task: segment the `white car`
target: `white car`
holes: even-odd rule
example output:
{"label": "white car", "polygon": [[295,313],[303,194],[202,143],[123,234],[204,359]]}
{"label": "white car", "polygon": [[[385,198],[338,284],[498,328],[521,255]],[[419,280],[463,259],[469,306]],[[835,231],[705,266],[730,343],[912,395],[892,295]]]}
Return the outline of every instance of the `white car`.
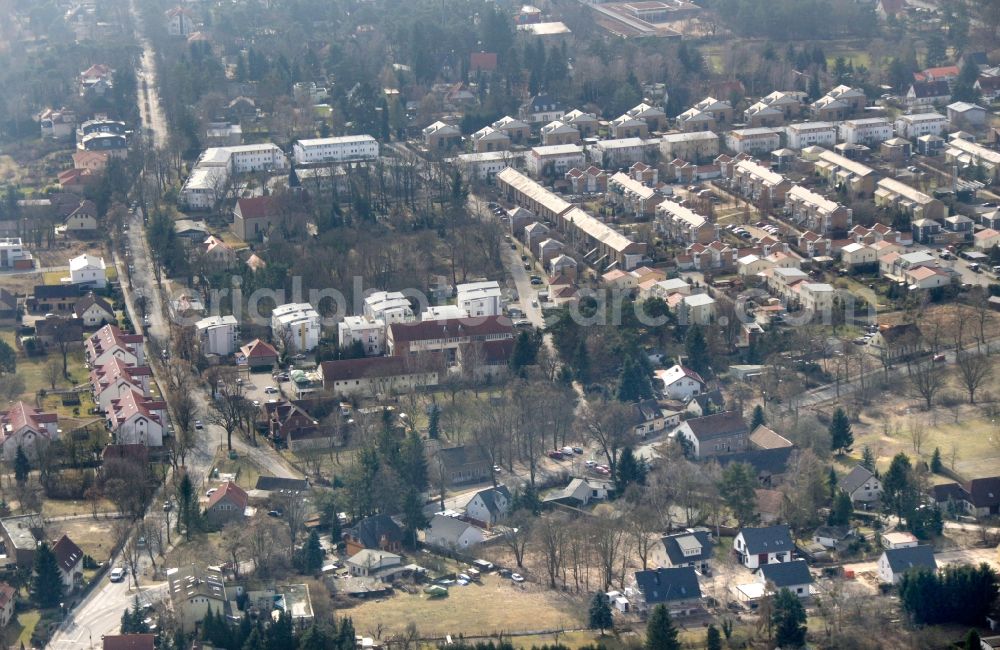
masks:
{"label": "white car", "polygon": [[213,494],[217,491],[217,488],[211,488],[213,489],[209,489],[206,493],[206,497],[211,498]]}
{"label": "white car", "polygon": [[517,583],[521,583],[525,581],[525,578],[521,575],[517,573],[512,573],[510,577],[513,582]]}
{"label": "white car", "polygon": [[197,430],[202,430],[204,427],[203,422],[200,420],[196,420],[194,424],[194,428]]}
{"label": "white car", "polygon": [[265,395],[266,394],[276,394],[279,392],[277,388],[273,386],[267,386],[264,390]]}
{"label": "white car", "polygon": [[125,577],[125,570],[120,567],[116,567],[110,572],[109,577],[110,582],[120,582],[124,581]]}

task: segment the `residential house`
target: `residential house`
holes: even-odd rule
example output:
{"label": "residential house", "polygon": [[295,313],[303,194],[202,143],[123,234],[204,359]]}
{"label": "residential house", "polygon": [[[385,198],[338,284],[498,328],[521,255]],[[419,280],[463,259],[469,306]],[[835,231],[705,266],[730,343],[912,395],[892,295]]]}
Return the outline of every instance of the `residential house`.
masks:
{"label": "residential house", "polygon": [[526,123],[534,125],[534,124],[547,123],[559,118],[565,111],[559,102],[547,94],[541,94],[533,97],[519,108],[519,118]]}
{"label": "residential house", "polygon": [[285,352],[307,352],[317,348],[321,332],[320,316],[309,303],[290,303],[275,307],[271,313],[271,326],[274,338],[283,347]]}
{"label": "residential house", "polygon": [[986,229],[976,232],[973,237],[974,248],[979,251],[989,251],[1000,244],[1000,231],[992,228],[986,228]]}
{"label": "residential house", "polygon": [[506,116],[491,124],[492,128],[507,135],[512,144],[523,144],[531,137],[531,129],[529,125],[522,121],[509,116]]}
{"label": "residential house", "polygon": [[777,129],[764,127],[737,129],[730,131],[726,135],[726,145],[728,149],[737,153],[745,153],[753,155],[765,154],[779,148],[781,143],[781,131]]}
{"label": "residential house", "polygon": [[135,366],[120,358],[114,357],[104,365],[93,368],[90,373],[90,384],[95,404],[104,414],[112,410],[112,402],[120,399],[128,392],[134,391],[146,396],[150,396],[149,389],[151,370],[148,366]]}
{"label": "residential house", "polygon": [[718,240],[720,230],[718,225],[710,221],[708,217],[698,214],[689,208],[670,200],[659,202],[655,209],[659,229],[676,241],[689,244],[693,243],[708,244]]}
{"label": "residential house", "polygon": [[0,286],[0,321],[14,320],[17,316],[18,312],[18,297]]}
{"label": "residential house", "polygon": [[748,429],[741,415],[735,411],[725,411],[723,412],[687,420],[680,425],[676,431],[677,436],[686,440],[690,447],[692,457],[703,459],[747,450]]}
{"label": "residential house", "polygon": [[877,117],[875,118],[868,118],[848,120],[842,123],[839,128],[840,132],[840,138],[848,144],[861,144],[871,147],[892,137],[893,133],[893,125],[885,118]]}
{"label": "residential house", "polygon": [[877,253],[874,249],[864,244],[858,243],[852,243],[845,246],[841,249],[841,260],[846,266],[851,267],[877,263]]}
{"label": "residential house", "polygon": [[480,153],[505,151],[510,148],[511,140],[507,134],[490,126],[486,126],[472,134],[471,138],[474,152]]}
{"label": "residential house", "polygon": [[721,126],[731,124],[734,120],[735,112],[730,102],[723,100],[719,100],[713,97],[709,96],[694,105],[692,108],[711,116],[715,124]]}
{"label": "residential house", "polygon": [[410,302],[402,292],[395,292],[377,291],[367,295],[364,301],[363,313],[368,318],[385,322],[385,324],[413,321],[415,317]]}
{"label": "residential house", "polygon": [[813,258],[821,256],[828,256],[832,251],[832,242],[829,238],[812,231],[806,230],[798,237],[797,247],[806,257]]}
{"label": "residential house", "polygon": [[587,506],[591,501],[606,500],[614,491],[613,483],[590,478],[573,478],[568,485],[560,489],[554,490],[542,500],[547,503],[558,503],[575,507]]}
{"label": "residential house", "polygon": [[193,631],[211,609],[217,616],[225,611],[228,601],[223,573],[219,570],[212,568],[192,564],[181,568],[175,567],[166,570],[168,594],[172,602],[174,614],[181,628],[187,632]]}
{"label": "residential house", "polygon": [[82,584],[83,576],[83,551],[65,534],[50,548],[55,556],[61,579],[66,593],[71,593],[74,589]]}
{"label": "residential house", "polygon": [[986,125],[989,112],[984,108],[976,104],[967,102],[955,102],[947,106],[948,121],[954,128],[971,129],[977,129],[982,128]]}
{"label": "residential house", "polygon": [[768,564],[790,562],[794,546],[788,525],[782,524],[760,528],[745,527],[740,530],[733,543],[733,549],[742,564],[751,569],[757,569]]}
{"label": "residential house", "polygon": [[640,608],[647,611],[658,605],[665,605],[672,616],[684,616],[693,615],[703,611],[702,595],[695,569],[688,566],[639,571],[634,574],[637,588],[642,595],[642,601]]}
{"label": "residential house", "polygon": [[220,238],[211,235],[202,242],[201,249],[204,262],[209,265],[218,269],[228,269],[235,265],[236,261],[236,253],[234,249]]}
{"label": "residential house", "polygon": [[609,204],[625,211],[627,215],[636,220],[645,220],[650,218],[654,215],[656,207],[665,199],[651,187],[646,185],[621,172],[617,172],[608,180],[608,189],[605,198]]}
{"label": "residential house", "polygon": [[168,35],[178,37],[188,37],[195,29],[195,23],[191,10],[181,6],[178,6],[171,9],[166,12]]}
{"label": "residential house", "polygon": [[696,324],[705,326],[714,322],[715,317],[716,301],[707,294],[703,293],[683,297],[678,312],[678,319],[683,324]]}
{"label": "residential house", "polygon": [[633,117],[626,113],[610,121],[609,126],[610,134],[612,138],[647,138],[649,134],[649,128],[645,120]]}
{"label": "residential house", "polygon": [[[498,281],[482,281],[456,284],[456,305],[471,317],[500,316],[503,308],[502,293]],[[539,257],[543,262],[549,261],[540,250]]]}
{"label": "residential house", "polygon": [[840,549],[844,547],[850,539],[855,538],[855,532],[850,526],[842,525],[837,526],[827,525],[822,525],[815,530],[812,537],[813,542],[827,549]]}
{"label": "residential house", "polygon": [[107,284],[106,275],[106,266],[102,257],[84,254],[69,260],[70,277],[69,282],[75,285],[81,285],[101,289],[105,288]]}
{"label": "residential house", "polygon": [[484,526],[489,527],[494,525],[505,519],[510,512],[513,500],[509,489],[502,484],[476,493],[466,506],[465,511],[466,516]]}
{"label": "residential house", "polygon": [[236,356],[237,365],[246,366],[251,370],[255,370],[265,368],[273,368],[278,362],[280,356],[276,349],[268,343],[258,339],[254,340],[242,346]]}
{"label": "residential house", "polygon": [[849,495],[853,503],[869,504],[878,500],[882,492],[881,481],[869,470],[861,465],[856,465],[848,474],[840,479],[838,483],[839,487]]}
{"label": "residential house", "polygon": [[14,561],[19,568],[32,568],[35,554],[39,541],[44,539],[44,522],[42,516],[36,513],[19,515],[0,518],[0,536],[6,550],[7,562]]}
{"label": "residential house", "polygon": [[238,335],[238,323],[235,317],[231,315],[225,316],[215,316],[201,319],[194,324],[198,337],[200,351],[204,355],[215,355],[226,357],[234,353],[237,349],[239,340]]}
{"label": "residential house", "polygon": [[784,493],[777,489],[763,488],[755,488],[756,506],[755,511],[758,521],[761,525],[768,526],[775,524],[782,519],[785,511],[785,500]]}
{"label": "residential house", "polygon": [[65,107],[59,109],[47,108],[38,115],[38,120],[40,128],[41,136],[56,139],[66,139],[74,136],[77,120],[76,115],[74,111]]}
{"label": "residential house", "polygon": [[968,243],[972,241],[974,224],[973,220],[966,216],[961,214],[956,214],[946,218],[943,223],[943,227],[945,231],[953,234],[953,240],[957,243]]}
{"label": "residential house", "polygon": [[665,398],[686,401],[691,397],[705,391],[707,385],[697,372],[680,365],[675,365],[667,369],[656,370],[654,374],[657,382],[662,382],[662,387],[658,386]]}
{"label": "residential house", "polygon": [[335,437],[335,432],[319,425],[318,421],[296,403],[281,400],[277,401],[268,401],[264,406],[268,427],[268,433],[273,440],[284,442],[291,451],[304,451],[326,449],[339,444],[343,444],[343,436]]}
{"label": "residential house", "polygon": [[430,151],[444,151],[461,146],[462,135],[460,130],[455,126],[447,124],[441,121],[437,121],[421,130],[426,148]]}
{"label": "residential house", "polygon": [[576,168],[570,169],[564,176],[566,181],[570,183],[571,192],[575,194],[588,194],[603,193],[607,191],[608,174],[604,171],[595,166],[591,166],[584,170]]}
{"label": "residential house", "polygon": [[115,323],[117,320],[113,307],[103,298],[92,293],[79,299],[74,305],[74,313],[76,317],[82,324],[84,328],[89,329],[99,327],[109,323]]}
{"label": "residential house", "polygon": [[884,551],[877,561],[877,573],[881,582],[894,585],[899,583],[905,573],[912,570],[921,569],[929,569],[934,572],[938,567],[934,557],[933,548],[929,545],[919,545],[905,548],[891,549]]}
{"label": "residential house", "polygon": [[824,234],[836,231],[845,231],[852,225],[852,210],[839,203],[828,199],[799,185],[795,185],[790,188],[785,196],[785,210],[796,224],[809,230]]}
{"label": "residential house", "polygon": [[958,510],[972,516],[982,518],[994,516],[1000,513],[1000,476],[971,479],[961,484],[953,483],[935,486],[935,500],[939,503],[953,501]]}
{"label": "residential house", "polygon": [[650,562],[653,566],[672,567],[689,567],[705,576],[709,571],[709,562],[713,554],[713,544],[711,534],[707,529],[690,529],[683,532],[666,535],[650,549]]}
{"label": "residential house", "polygon": [[987,177],[995,181],[1000,180],[1000,152],[961,138],[954,138],[948,142],[945,153],[946,161],[958,165],[963,168],[978,167],[984,171]]}
{"label": "residential house", "polygon": [[878,188],[875,193],[875,201],[876,205],[898,209],[915,221],[921,219],[943,220],[948,214],[948,209],[940,200],[923,193],[906,184],[891,178],[883,178],[877,182]]}
{"label": "residential house", "polygon": [[909,139],[915,139],[925,135],[941,136],[947,126],[947,117],[935,112],[902,115],[896,119],[894,126],[896,134],[901,137]]}
{"label": "residential house", "polygon": [[549,273],[554,278],[561,276],[571,280],[576,278],[578,264],[574,258],[564,254],[559,254],[548,262]]}
{"label": "residential house", "polygon": [[486,481],[492,477],[493,467],[489,459],[477,445],[462,445],[451,447],[442,447],[438,444],[427,444],[427,453],[430,465],[444,474],[445,483],[450,486]]}
{"label": "residential house", "polygon": [[668,426],[676,426],[680,421],[680,414],[673,412],[665,413],[660,407],[657,401],[653,399],[639,401],[633,405],[634,411],[634,420],[633,431],[637,437],[644,438],[666,430]]}
{"label": "residential house", "polygon": [[272,196],[260,196],[251,198],[239,198],[233,212],[233,233],[243,241],[252,242],[260,241],[278,224],[281,217],[279,207]]}
{"label": "residential house", "polygon": [[737,463],[744,463],[750,465],[755,471],[758,483],[761,487],[768,488],[776,487],[782,483],[796,452],[795,447],[788,446],[769,449],[756,449],[720,456],[716,459],[722,467]]}
{"label": "residential house", "polygon": [[463,520],[441,514],[435,514],[431,519],[428,526],[424,531],[424,541],[427,545],[452,551],[466,550],[485,541],[485,535],[483,530]]}
{"label": "residential house", "polygon": [[347,136],[297,140],[293,145],[293,153],[296,164],[305,164],[355,163],[361,161],[370,161],[377,160],[379,155],[379,145],[376,139],[370,135],[351,135]]}
{"label": "residential house", "polygon": [[249,498],[246,492],[232,481],[227,481],[212,494],[205,509],[204,516],[208,524],[214,528],[220,528],[229,522],[243,522],[246,512]]}
{"label": "residential house", "polygon": [[470,179],[475,178],[484,181],[492,182],[496,174],[510,166],[519,166],[523,157],[523,153],[504,150],[497,150],[480,153],[467,153],[456,156],[452,161],[462,173],[464,178]]}
{"label": "residential house", "polygon": [[563,145],[575,145],[580,143],[581,139],[581,134],[576,128],[559,120],[555,120],[542,127],[540,132],[542,145],[546,146]]}
{"label": "residential house", "polygon": [[982,100],[986,103],[992,103],[1000,99],[1000,76],[980,76],[975,83],[974,86]]}
{"label": "residential house", "polygon": [[347,350],[357,343],[362,345],[367,356],[379,356],[385,352],[385,335],[386,327],[384,321],[375,319],[365,315],[359,316],[346,316],[338,325],[338,345],[341,350]]}
{"label": "residential house", "polygon": [[926,107],[934,105],[942,105],[949,101],[951,94],[951,90],[948,82],[944,80],[937,80],[935,81],[915,81],[911,83],[905,95],[904,100],[905,104],[910,108]]}
{"label": "residential house", "polygon": [[561,117],[560,121],[575,128],[579,133],[580,138],[589,138],[598,135],[599,121],[595,114],[582,112],[576,108]]}
{"label": "residential house", "polygon": [[732,167],[728,178],[732,188],[746,198],[780,205],[784,200],[786,192],[791,188],[791,182],[780,174],[749,160],[742,160]]}
{"label": "residential house", "polygon": [[25,247],[20,237],[5,237],[0,239],[0,269],[6,269],[29,270],[34,267],[34,263],[32,255]]}
{"label": "residential house", "polygon": [[438,355],[421,353],[410,356],[395,356],[383,357],[379,356],[323,362],[320,366],[321,379],[324,389],[340,396],[368,396],[404,393],[438,385],[440,375],[444,370],[443,361]]}
{"label": "residential house", "polygon": [[844,85],[839,85],[831,90],[825,95],[813,103],[810,108],[811,113],[814,119],[824,121],[842,121],[854,114],[861,113],[867,104],[867,99],[864,91],[859,88],[854,88]]}
{"label": "residential house", "polygon": [[563,176],[569,169],[581,167],[585,164],[584,146],[573,144],[560,144],[547,146],[533,147],[526,156],[526,167],[529,173],[535,178],[540,178],[548,176]]}
{"label": "residential house", "polygon": [[68,214],[63,223],[67,233],[89,233],[98,230],[98,215],[96,203],[88,199],[80,202],[78,206]]}
{"label": "residential house", "polygon": [[879,155],[885,162],[897,165],[903,165],[909,160],[913,152],[913,145],[911,141],[902,137],[894,137],[879,143]]}
{"label": "residential house", "polygon": [[668,126],[668,119],[664,111],[658,108],[645,103],[640,104],[628,110],[626,114],[633,118],[643,120],[647,125],[649,132],[665,131]]}
{"label": "residential house", "polygon": [[714,159],[719,153],[720,140],[717,134],[710,131],[693,131],[691,132],[677,132],[664,134],[661,139],[659,145],[661,157],[665,160],[671,160],[678,159],[698,163]]}
{"label": "residential house", "polygon": [[366,549],[384,551],[396,553],[401,551],[403,540],[403,529],[388,515],[383,513],[365,517],[343,533],[343,539],[345,543],[347,556],[352,556]]}
{"label": "residential house", "polygon": [[15,611],[18,590],[5,582],[0,582],[0,629],[5,628],[13,619]]}
{"label": "residential house", "polygon": [[924,349],[922,334],[915,323],[903,323],[895,326],[881,325],[878,330],[869,340],[867,346],[867,351],[875,356],[890,362],[898,361],[921,353]]}
{"label": "residential house", "polygon": [[400,569],[402,565],[402,559],[399,555],[385,551],[370,549],[364,549],[346,559],[346,565],[351,575],[357,577],[387,578]]}
{"label": "residential house", "polygon": [[750,128],[773,127],[778,127],[784,123],[785,117],[782,111],[768,105],[762,101],[757,101],[746,109],[743,114],[744,121]]}
{"label": "residential house", "polygon": [[767,586],[773,587],[774,592],[786,589],[800,598],[806,598],[810,596],[810,586],[814,581],[805,560],[800,559],[776,564],[765,564],[761,566],[757,575],[758,581]]}
{"label": "residential house", "polygon": [[928,134],[917,138],[916,147],[916,153],[920,155],[929,156],[936,156],[941,154],[945,149],[945,142],[943,138],[935,135]]}
{"label": "residential house", "polygon": [[37,459],[41,448],[60,436],[57,413],[48,413],[32,407],[20,400],[12,404],[8,410],[0,414],[0,433],[2,437],[3,457],[8,463],[13,462],[20,447],[30,459]]}
{"label": "residential house", "polygon": [[871,196],[875,192],[876,182],[876,173],[874,169],[831,151],[822,151],[814,165],[817,173],[826,180],[831,187],[844,188],[850,196],[857,197]]}
{"label": "residential house", "polygon": [[414,322],[394,323],[388,326],[387,341],[389,354],[395,356],[405,356],[423,352],[442,352],[449,362],[453,362],[457,349],[471,343],[514,338],[514,328],[506,316],[485,316],[477,319],[455,318],[425,322]]}
{"label": "residential house", "polygon": [[831,122],[804,122],[787,125],[784,129],[787,139],[787,143],[790,148],[799,150],[812,146],[824,146],[833,147],[837,142],[837,127]]}
{"label": "residential house", "polygon": [[151,447],[162,447],[166,407],[166,402],[151,399],[136,390],[127,390],[117,399],[112,399],[107,416],[108,428],[113,432],[116,444],[139,444]]}
{"label": "residential house", "polygon": [[658,140],[646,140],[636,137],[601,140],[587,147],[591,160],[597,165],[605,169],[626,169],[636,162],[647,160],[655,155],[658,147]]}
{"label": "residential house", "polygon": [[548,264],[555,257],[560,256],[565,247],[563,243],[555,239],[550,238],[539,242],[536,251],[537,259],[541,262],[543,266]]}

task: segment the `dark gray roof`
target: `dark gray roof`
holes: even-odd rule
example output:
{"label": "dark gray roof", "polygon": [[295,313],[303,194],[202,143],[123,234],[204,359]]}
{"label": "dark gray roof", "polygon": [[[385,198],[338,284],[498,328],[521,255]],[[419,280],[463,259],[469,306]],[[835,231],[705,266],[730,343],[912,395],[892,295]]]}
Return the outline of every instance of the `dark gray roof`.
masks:
{"label": "dark gray roof", "polygon": [[347,530],[346,534],[357,540],[366,548],[377,549],[382,547],[381,541],[384,537],[389,543],[401,543],[403,535],[402,530],[388,514],[379,514],[364,518],[353,527]]}
{"label": "dark gray roof", "polygon": [[747,427],[740,413],[733,411],[726,411],[720,413],[691,419],[686,422],[694,436],[700,441],[705,441],[720,437],[726,437],[741,433],[748,433]]}
{"label": "dark gray roof", "polygon": [[[675,566],[689,562],[706,560],[712,557],[713,551],[713,546],[710,533],[706,531],[694,531],[669,535],[662,538],[662,542],[671,564]],[[701,547],[701,552],[696,555],[685,555],[681,547],[682,544],[686,545],[689,540],[682,539],[693,537]]]}
{"label": "dark gray roof", "polygon": [[490,513],[496,515],[502,514],[500,508],[497,504],[495,497],[498,494],[503,495],[509,504],[512,498],[509,489],[504,485],[500,485],[495,488],[486,489],[476,493],[482,500]]}
{"label": "dark gray roof", "polygon": [[941,97],[950,96],[950,89],[947,81],[942,81],[920,82],[914,82],[912,85],[915,97],[919,99]]}
{"label": "dark gray roof", "polygon": [[849,494],[853,492],[864,484],[864,483],[875,475],[862,465],[856,465],[847,475],[840,479],[839,486]]}
{"label": "dark gray roof", "polygon": [[791,455],[797,451],[794,447],[783,447],[774,449],[756,450],[721,456],[715,458],[723,467],[733,463],[746,463],[752,466],[758,474],[779,475],[786,473]]}
{"label": "dark gray roof", "polygon": [[662,568],[654,570],[639,571],[635,573],[635,579],[638,587],[642,593],[647,604],[661,603],[680,600],[701,599],[701,593],[694,567],[678,567],[676,568]]}
{"label": "dark gray roof", "polygon": [[33,293],[36,300],[69,298],[82,296],[80,285],[67,284],[69,285],[35,285]]}
{"label": "dark gray roof", "polygon": [[307,480],[264,476],[260,476],[256,484],[255,489],[267,491],[280,491],[301,492],[309,489],[309,484]]}
{"label": "dark gray roof", "polygon": [[724,399],[720,390],[717,388],[693,396],[687,401],[688,405],[692,401],[696,402],[703,411],[708,407],[709,403],[719,408],[723,407],[725,403]]}
{"label": "dark gray roof", "polygon": [[439,449],[437,453],[442,463],[447,467],[452,469],[472,464],[476,464],[487,462],[487,457],[479,447],[474,445],[462,445],[457,447],[443,448]]}
{"label": "dark gray roof", "polygon": [[812,583],[813,579],[805,560],[796,560],[790,562],[765,564],[760,569],[761,573],[766,581],[770,582],[777,588],[788,587],[792,586]]}
{"label": "dark gray roof", "polygon": [[933,553],[933,548],[929,545],[918,545],[918,546],[886,550],[885,553],[889,566],[894,574],[904,572],[910,569],[919,568],[925,568],[936,569],[936,563]]}
{"label": "dark gray roof", "polygon": [[436,514],[431,520],[428,528],[432,530],[435,537],[443,537],[449,541],[456,542],[472,525],[459,519],[440,514]]}
{"label": "dark gray roof", "polygon": [[657,401],[652,399],[636,402],[635,407],[639,419],[644,422],[656,419],[662,417],[662,412]]}
{"label": "dark gray roof", "polygon": [[852,529],[848,526],[840,525],[836,526],[830,525],[824,525],[817,528],[814,533],[814,537],[820,537],[838,540],[844,540],[850,533]]}
{"label": "dark gray roof", "polygon": [[761,528],[744,528],[740,530],[748,553],[752,555],[763,553],[790,552],[794,549],[788,525],[775,525]]}

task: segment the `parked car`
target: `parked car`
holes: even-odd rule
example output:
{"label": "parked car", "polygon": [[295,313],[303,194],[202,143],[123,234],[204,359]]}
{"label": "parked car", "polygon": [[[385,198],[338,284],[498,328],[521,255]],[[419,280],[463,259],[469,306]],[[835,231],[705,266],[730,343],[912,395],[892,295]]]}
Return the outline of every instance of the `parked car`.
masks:
{"label": "parked car", "polygon": [[112,582],[120,582],[124,581],[125,577],[125,570],[120,567],[116,567],[109,573],[109,580]]}
{"label": "parked car", "polygon": [[202,430],[204,427],[203,422],[200,420],[196,420],[194,424],[194,428],[197,430]]}
{"label": "parked car", "polygon": [[264,390],[265,395],[266,394],[276,394],[279,392],[277,388],[273,386],[267,386]]}
{"label": "parked car", "polygon": [[573,446],[575,447],[572,447],[573,452],[578,455],[582,455],[584,452],[583,448],[578,446]]}
{"label": "parked car", "polygon": [[570,456],[574,455],[574,451],[572,447],[570,446],[565,446],[559,450],[565,456]]}
{"label": "parked car", "polygon": [[945,362],[947,357],[943,354],[935,354],[933,358],[934,363],[935,362]]}
{"label": "parked car", "polygon": [[547,453],[548,457],[557,460],[562,460],[563,456],[562,452],[558,450],[552,450]]}
{"label": "parked car", "polygon": [[511,580],[516,583],[521,583],[525,581],[525,578],[520,574],[516,573],[512,573],[510,577]]}

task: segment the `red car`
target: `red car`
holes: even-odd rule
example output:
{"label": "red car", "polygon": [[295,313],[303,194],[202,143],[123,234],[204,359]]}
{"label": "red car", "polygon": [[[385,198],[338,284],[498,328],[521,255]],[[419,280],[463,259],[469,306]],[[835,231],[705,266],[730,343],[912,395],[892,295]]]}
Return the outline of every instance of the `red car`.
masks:
{"label": "red car", "polygon": [[557,460],[562,460],[564,456],[560,451],[556,450],[548,451],[548,457]]}

